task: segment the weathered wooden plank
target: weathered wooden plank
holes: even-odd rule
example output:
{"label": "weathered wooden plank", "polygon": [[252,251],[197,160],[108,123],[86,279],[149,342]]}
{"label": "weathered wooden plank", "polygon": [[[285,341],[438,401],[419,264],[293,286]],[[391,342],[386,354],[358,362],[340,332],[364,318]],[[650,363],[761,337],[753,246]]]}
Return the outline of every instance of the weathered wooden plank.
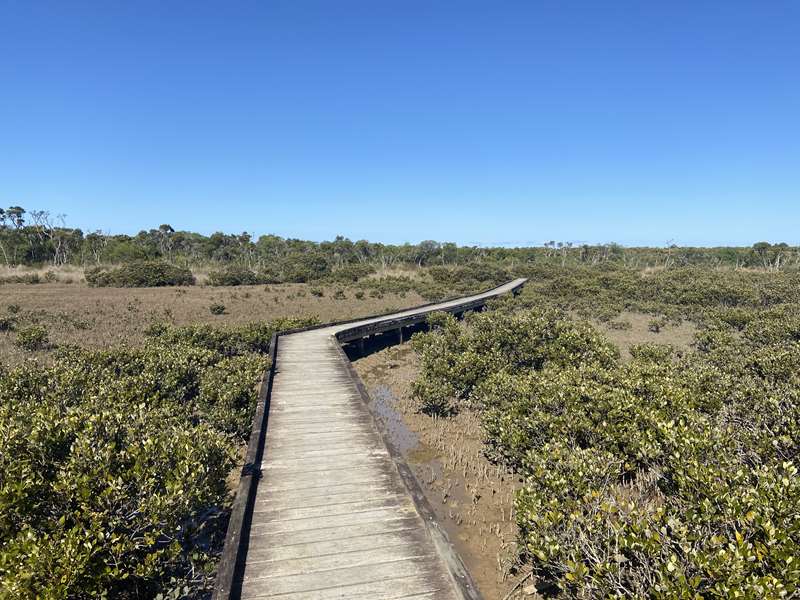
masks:
{"label": "weathered wooden plank", "polygon": [[406,531],[410,529],[421,532],[419,516],[404,514],[388,520],[363,521],[355,525],[335,526],[322,529],[296,532],[270,533],[263,531],[255,531],[250,534],[250,549],[254,549],[270,547],[281,547],[296,544],[307,544],[348,539],[354,537],[378,535]]}
{"label": "weathered wooden plank", "polygon": [[[318,598],[320,593],[349,586],[377,584],[390,580],[413,576],[424,577],[429,581],[425,587],[418,589],[417,593],[434,591],[445,583],[446,579],[435,567],[437,558],[432,554],[410,555],[405,552],[394,557],[378,562],[365,558],[361,564],[339,568],[313,570],[308,572],[272,577],[266,574],[248,576],[246,571],[244,581],[243,595],[247,598],[248,587],[266,593],[267,597],[300,592],[308,594],[307,598]],[[452,597],[452,593],[441,597]]]}
{"label": "weathered wooden plank", "polygon": [[[352,584],[285,594],[280,595],[280,600],[396,600],[409,598],[413,600],[433,598],[441,600],[441,592],[446,590],[447,581],[431,579],[428,575],[411,574],[373,582]],[[261,586],[253,586],[249,593],[248,598],[268,598],[275,595],[269,593],[269,581]]]}
{"label": "weathered wooden plank", "polygon": [[268,545],[262,548],[251,548],[248,557],[249,562],[263,561],[263,562],[293,559],[313,558],[319,556],[392,547],[399,545],[412,546],[420,542],[419,536],[424,534],[419,527],[414,526],[408,529],[383,533],[345,537],[332,541],[315,541],[310,543],[294,544],[279,546]]}

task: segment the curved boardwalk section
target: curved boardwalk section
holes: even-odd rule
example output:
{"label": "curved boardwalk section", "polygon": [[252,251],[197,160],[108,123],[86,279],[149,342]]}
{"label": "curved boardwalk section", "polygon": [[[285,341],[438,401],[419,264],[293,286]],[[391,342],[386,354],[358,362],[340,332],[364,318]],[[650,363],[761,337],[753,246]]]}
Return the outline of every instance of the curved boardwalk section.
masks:
{"label": "curved boardwalk section", "polygon": [[435,520],[406,464],[378,429],[365,401],[365,393],[340,346],[340,341],[355,341],[376,333],[399,331],[402,338],[402,327],[420,322],[432,311],[444,310],[457,313],[480,307],[491,297],[519,290],[525,280],[516,280],[482,294],[345,324],[338,324],[279,336],[272,343],[277,344],[270,390],[265,399],[267,434],[261,436],[260,463],[253,465],[261,478],[254,479],[239,540],[229,531],[225,552],[229,555],[220,568],[223,581],[218,582],[216,598],[273,598],[286,600],[344,598],[376,600],[405,598],[455,600],[480,598],[472,582]]}

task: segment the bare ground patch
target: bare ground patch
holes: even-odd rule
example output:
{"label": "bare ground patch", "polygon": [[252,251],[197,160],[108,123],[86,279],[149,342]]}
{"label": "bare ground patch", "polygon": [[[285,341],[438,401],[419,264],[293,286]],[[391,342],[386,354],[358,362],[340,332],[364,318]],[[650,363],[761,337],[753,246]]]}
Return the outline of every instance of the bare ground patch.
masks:
{"label": "bare ground patch", "polygon": [[680,324],[668,323],[662,325],[657,332],[650,330],[650,323],[655,319],[652,315],[630,312],[623,312],[620,316],[610,322],[594,321],[593,325],[618,347],[623,361],[630,361],[630,348],[635,345],[646,343],[669,345],[681,351],[688,351],[691,347],[697,327],[691,322],[684,320]]}
{"label": "bare ground patch", "polygon": [[[218,325],[232,325],[277,318],[317,316],[323,322],[349,319],[392,311],[424,303],[423,299],[414,292],[399,294],[386,293],[379,299],[366,294],[356,299],[356,290],[343,288],[344,296],[333,297],[340,286],[323,286],[303,284],[289,284],[227,287],[93,288],[82,283],[0,284],[0,316],[14,315],[20,324],[40,323],[48,329],[52,344],[72,344],[93,348],[107,348],[121,343],[136,344],[142,342],[144,330],[153,322],[160,321],[180,325],[207,323]],[[15,331],[0,332],[0,363],[14,364],[32,356],[47,357],[48,351],[33,353],[22,351],[14,345]],[[224,305],[224,313],[217,315],[211,313],[211,305]],[[312,295],[311,289],[323,291],[323,297]]]}

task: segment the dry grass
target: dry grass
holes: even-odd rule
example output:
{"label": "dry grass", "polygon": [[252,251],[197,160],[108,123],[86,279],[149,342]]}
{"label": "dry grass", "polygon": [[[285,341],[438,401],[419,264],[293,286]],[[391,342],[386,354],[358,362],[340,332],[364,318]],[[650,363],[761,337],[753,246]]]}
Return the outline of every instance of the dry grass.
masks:
{"label": "dry grass", "polygon": [[[105,348],[121,343],[138,344],[143,338],[143,332],[151,322],[162,321],[180,325],[199,323],[211,323],[217,325],[235,324],[286,317],[318,316],[322,321],[343,320],[381,313],[424,303],[420,296],[412,292],[402,295],[386,293],[382,298],[371,298],[368,293],[360,300],[355,298],[355,290],[345,288],[346,299],[333,299],[334,292],[340,287],[313,286],[324,290],[324,297],[313,296],[310,292],[311,286],[304,284],[286,284],[263,286],[220,287],[118,288],[91,288],[82,283],[71,284],[46,283],[34,285],[20,284],[0,285],[0,317],[9,314],[9,305],[17,306],[20,323],[41,323],[49,329],[51,341],[56,344],[75,344],[88,347]],[[0,333],[0,363],[14,364],[34,354],[19,349],[13,344],[14,332]],[[213,315],[210,310],[212,303],[225,305],[224,315]],[[34,353],[40,356],[48,356],[48,351]]]}
{"label": "dry grass", "polygon": [[653,316],[641,313],[623,312],[620,316],[613,320],[612,323],[621,324],[628,324],[630,328],[622,329],[615,328],[607,322],[598,322],[593,323],[607,338],[619,348],[622,360],[627,362],[630,358],[630,347],[637,344],[649,343],[670,345],[681,351],[689,351],[697,328],[693,323],[684,320],[680,325],[668,324],[660,329],[658,333],[649,330],[649,324]]}
{"label": "dry grass", "polygon": [[367,276],[370,279],[379,279],[385,277],[405,277],[416,280],[421,279],[425,273],[425,269],[414,267],[403,266],[399,267],[394,267],[380,268],[374,273]]}
{"label": "dry grass", "polygon": [[84,268],[72,266],[56,267],[49,266],[39,267],[20,266],[10,267],[0,264],[0,281],[7,278],[37,275],[43,282],[47,278],[51,279],[55,282],[59,282],[69,284],[84,282]]}

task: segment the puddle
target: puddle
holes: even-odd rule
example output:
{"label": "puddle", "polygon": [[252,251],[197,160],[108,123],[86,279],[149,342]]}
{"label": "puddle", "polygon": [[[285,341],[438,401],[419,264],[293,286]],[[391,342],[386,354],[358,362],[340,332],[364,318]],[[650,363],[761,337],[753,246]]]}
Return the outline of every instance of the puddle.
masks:
{"label": "puddle", "polygon": [[373,412],[382,423],[385,428],[392,443],[402,454],[408,456],[420,445],[418,436],[405,425],[400,414],[394,409],[395,397],[387,385],[379,385],[370,390],[370,395]]}

